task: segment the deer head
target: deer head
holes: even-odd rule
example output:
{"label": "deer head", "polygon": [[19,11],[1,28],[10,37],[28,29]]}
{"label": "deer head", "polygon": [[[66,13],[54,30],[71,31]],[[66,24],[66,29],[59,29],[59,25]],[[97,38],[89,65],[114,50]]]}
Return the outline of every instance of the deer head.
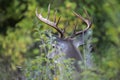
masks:
{"label": "deer head", "polygon": [[[74,25],[74,27],[72,35],[67,37],[66,39],[64,35],[64,34],[66,30],[65,27],[63,30],[59,28],[58,23],[59,25],[60,17],[56,22],[56,14],[55,17],[54,21],[50,21],[49,18],[50,8],[50,4],[48,7],[48,16],[49,17],[45,18],[40,14],[39,15],[36,9],[36,15],[40,21],[41,21],[55,29],[56,29],[59,34],[59,37],[58,35],[54,41],[57,43],[54,44],[54,48],[55,48],[53,52],[48,54],[47,57],[49,58],[53,58],[59,54],[63,53],[64,55],[63,57],[62,55],[58,61],[60,61],[64,59],[72,58],[75,59],[75,63],[74,65],[78,71],[78,65],[77,67],[76,62],[81,60],[82,62],[83,58],[82,60],[82,55],[78,49],[79,46],[84,44],[84,43],[83,39],[82,34],[86,33],[89,28],[91,28],[91,24],[92,24],[89,18],[90,17],[86,18],[82,17],[81,15],[76,13],[77,12],[73,12],[77,18],[82,20],[82,21],[86,23],[87,27],[83,30],[81,31],[77,31],[76,29],[76,25]],[[87,12],[85,10],[86,15],[88,16]]]}

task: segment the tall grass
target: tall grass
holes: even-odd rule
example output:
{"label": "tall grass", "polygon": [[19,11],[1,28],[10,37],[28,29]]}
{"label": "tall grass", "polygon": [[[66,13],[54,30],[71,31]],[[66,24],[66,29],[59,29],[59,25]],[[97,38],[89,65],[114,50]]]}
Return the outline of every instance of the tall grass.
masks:
{"label": "tall grass", "polygon": [[[85,36],[83,35],[85,43],[85,44],[82,49],[84,50],[82,50],[83,52],[83,56],[84,62],[80,62],[79,65],[80,63],[80,67],[82,70],[83,71],[79,73],[78,71],[76,74],[75,69],[72,65],[74,61],[74,59],[67,59],[66,61],[66,59],[59,63],[55,63],[55,60],[61,56],[57,56],[55,57],[51,60],[46,57],[46,55],[50,53],[52,49],[53,49],[51,44],[53,44],[53,41],[55,38],[51,33],[50,31],[44,31],[40,32],[38,28],[37,32],[38,30],[37,34],[38,34],[40,38],[36,40],[42,41],[41,42],[41,45],[39,46],[40,48],[40,56],[38,56],[34,59],[27,61],[26,60],[26,65],[25,72],[27,80],[74,80],[74,74],[78,76],[79,76],[80,80],[88,80],[89,77],[89,80],[100,80],[99,76],[97,76],[97,74],[93,71],[96,69],[94,69],[92,57],[93,57],[91,53],[91,39],[92,41],[91,35],[91,31],[88,31],[87,35]],[[61,72],[62,70],[62,74]]]}

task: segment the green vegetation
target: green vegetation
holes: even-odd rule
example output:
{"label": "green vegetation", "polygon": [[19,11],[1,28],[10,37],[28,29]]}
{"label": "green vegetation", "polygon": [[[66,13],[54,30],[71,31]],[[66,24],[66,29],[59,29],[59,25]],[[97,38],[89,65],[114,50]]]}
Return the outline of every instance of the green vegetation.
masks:
{"label": "green vegetation", "polygon": [[[41,65],[46,59],[49,64],[49,60],[48,60],[44,57],[48,52],[47,47],[50,51],[52,47],[48,43],[52,40],[48,40],[48,39],[45,34],[51,33],[52,32],[47,32],[48,28],[55,33],[56,31],[39,21],[35,15],[35,11],[37,7],[39,12],[42,12],[43,16],[47,16],[47,8],[50,2],[51,6],[51,12],[50,19],[53,20],[54,12],[57,11],[57,20],[59,16],[61,16],[61,20],[59,26],[63,27],[67,22],[68,20],[68,35],[72,30],[72,28],[75,22],[79,22],[78,26],[80,26],[79,29],[83,29],[86,25],[80,25],[82,24],[80,20],[79,20],[73,15],[72,11],[76,11],[78,13],[83,14],[83,16],[86,16],[82,13],[84,13],[83,8],[86,9],[91,16],[93,23],[92,28],[93,34],[92,45],[93,43],[93,48],[92,52],[94,57],[94,62],[96,66],[97,67],[93,68],[99,72],[92,72],[88,70],[82,73],[81,75],[85,75],[88,74],[89,79],[87,77],[87,80],[119,80],[120,79],[119,74],[120,76],[120,58],[119,60],[120,54],[120,12],[120,0],[67,0],[64,1],[60,0],[10,0],[12,1],[6,0],[0,0],[0,80],[16,80],[17,74],[17,67],[15,66],[21,66],[23,70],[27,71],[26,76],[28,76],[29,80],[38,80],[38,77],[34,78],[29,72],[32,71],[36,73],[32,73],[38,76],[40,70],[47,70],[48,68],[48,72],[42,74],[46,74],[46,78],[52,75],[48,74],[50,67],[55,67],[53,66],[47,66]],[[42,44],[46,42],[46,45],[39,45]],[[84,77],[83,80],[86,80],[86,77]],[[40,66],[44,68],[39,68]],[[45,54],[42,56],[40,55]],[[44,40],[45,42],[42,41]],[[68,75],[69,77],[69,72]],[[53,76],[51,79],[52,80]],[[43,79],[46,80],[48,79]]]}

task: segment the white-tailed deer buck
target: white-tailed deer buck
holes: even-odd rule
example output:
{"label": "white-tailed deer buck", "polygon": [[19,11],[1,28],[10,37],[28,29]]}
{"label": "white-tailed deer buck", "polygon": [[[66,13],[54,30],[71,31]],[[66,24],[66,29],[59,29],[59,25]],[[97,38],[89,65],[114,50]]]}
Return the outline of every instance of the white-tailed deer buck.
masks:
{"label": "white-tailed deer buck", "polygon": [[63,60],[71,58],[74,59],[74,63],[73,65],[78,72],[81,71],[78,63],[79,61],[83,61],[83,57],[81,53],[78,49],[79,46],[84,44],[84,43],[83,39],[82,34],[85,34],[90,27],[91,29],[91,26],[92,24],[86,11],[85,12],[88,18],[84,18],[79,14],[78,14],[75,12],[73,12],[75,15],[77,17],[82,20],[82,21],[86,23],[87,27],[83,30],[81,31],[77,31],[76,29],[76,25],[74,25],[74,27],[72,35],[67,37],[67,39],[64,35],[64,34],[66,30],[65,27],[63,30],[59,28],[58,24],[60,20],[60,16],[59,18],[56,22],[56,16],[55,14],[54,21],[50,21],[49,18],[50,8],[50,4],[48,7],[48,16],[49,17],[45,18],[40,14],[39,15],[36,9],[36,15],[40,21],[41,21],[55,29],[56,29],[59,34],[59,36],[54,40],[55,42],[54,48],[55,48],[53,52],[50,53],[46,56],[49,58],[53,58],[58,55],[63,54],[65,55],[61,55],[56,61],[58,62],[62,62]]}

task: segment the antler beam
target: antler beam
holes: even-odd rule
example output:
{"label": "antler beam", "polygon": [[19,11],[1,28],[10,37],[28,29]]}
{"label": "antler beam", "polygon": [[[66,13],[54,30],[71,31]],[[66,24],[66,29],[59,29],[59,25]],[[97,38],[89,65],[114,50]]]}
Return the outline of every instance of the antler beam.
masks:
{"label": "antler beam", "polygon": [[48,21],[49,16],[50,12],[50,4],[48,7],[48,17],[46,18],[44,18],[40,13],[39,15],[36,8],[36,15],[40,21],[41,21],[52,27],[57,30],[60,34],[60,36],[58,37],[63,38],[64,34],[63,36],[63,33],[61,29],[59,29],[58,24],[60,20],[60,16],[57,22],[56,21],[56,16],[55,14],[55,18],[54,22],[53,22],[49,20]]}
{"label": "antler beam", "polygon": [[[50,21],[49,19],[50,11],[50,4],[48,7],[48,14],[47,18],[44,18],[40,13],[39,15],[36,8],[36,15],[40,21],[41,21],[52,27],[58,31],[60,35],[59,36],[60,38],[64,38],[64,33],[66,28],[65,26],[64,30],[61,30],[58,26],[59,22],[61,17],[60,16],[56,22],[56,11],[54,17],[54,21]],[[84,30],[80,31],[76,31],[76,28],[77,24],[75,24],[74,32],[73,33],[69,38],[72,38],[82,33],[84,33],[91,27],[92,23],[90,20],[89,15],[88,16],[87,11],[85,11],[85,13],[88,18],[85,18],[81,16],[82,15],[75,13],[77,12],[73,12],[75,16],[82,20],[82,21],[86,23],[87,26]]]}
{"label": "antler beam", "polygon": [[[91,19],[87,19],[83,18],[80,14],[78,14],[75,12],[73,12],[75,15],[76,16],[87,24],[87,28],[84,29],[84,30],[76,32],[75,30],[74,33],[71,37],[72,38],[82,33],[84,33],[91,27],[92,23],[90,20]],[[89,18],[89,17],[86,11],[85,12],[85,13],[87,16]]]}

